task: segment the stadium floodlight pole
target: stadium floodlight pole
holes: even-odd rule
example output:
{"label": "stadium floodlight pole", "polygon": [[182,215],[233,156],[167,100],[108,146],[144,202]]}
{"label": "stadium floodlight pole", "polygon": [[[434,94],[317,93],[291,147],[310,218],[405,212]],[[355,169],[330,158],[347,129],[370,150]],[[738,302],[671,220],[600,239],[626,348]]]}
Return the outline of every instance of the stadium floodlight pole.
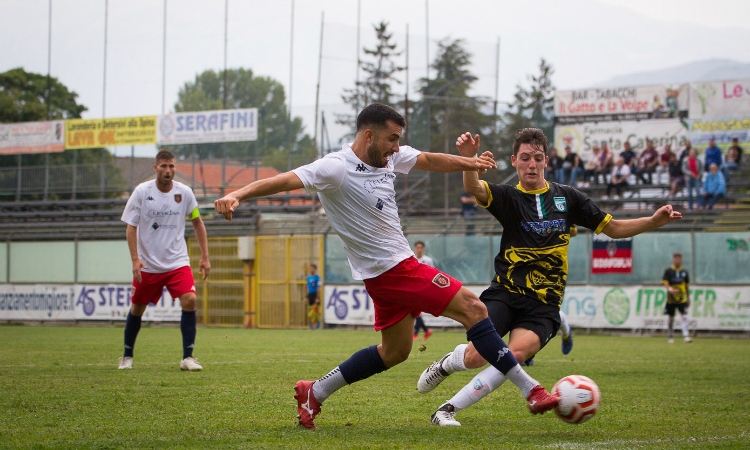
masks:
{"label": "stadium floodlight pole", "polygon": [[[314,129],[314,135],[313,140],[317,146],[318,128],[319,102],[320,84],[321,77],[322,59],[323,38],[324,26],[324,11],[321,11],[321,18],[320,39],[319,48],[318,71],[317,78],[316,91]],[[318,150],[318,158],[323,157],[322,148],[322,142]]]}
{"label": "stadium floodlight pole", "polygon": [[167,0],[163,0],[163,4],[163,50],[162,73],[162,106],[161,111],[163,116],[165,113],[165,104],[166,90],[165,86],[166,74],[166,56],[167,34]]}
{"label": "stadium floodlight pole", "polygon": [[107,53],[108,13],[108,0],[105,0],[104,23],[104,40],[103,63],[103,88],[102,111],[102,118],[106,118],[106,84],[107,62]]}

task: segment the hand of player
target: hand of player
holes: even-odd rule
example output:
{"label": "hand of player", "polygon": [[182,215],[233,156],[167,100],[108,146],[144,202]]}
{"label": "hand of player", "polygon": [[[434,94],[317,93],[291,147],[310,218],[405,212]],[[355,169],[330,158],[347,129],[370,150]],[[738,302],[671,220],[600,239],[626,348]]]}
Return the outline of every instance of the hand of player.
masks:
{"label": "hand of player", "polygon": [[199,272],[202,276],[202,280],[206,280],[209,274],[211,267],[208,258],[203,258],[200,260],[199,267]]}
{"label": "hand of player", "polygon": [[133,272],[133,277],[138,283],[142,282],[142,280],[141,269],[146,268],[145,264],[144,264],[139,260],[141,259],[136,259],[133,263],[132,274]]}
{"label": "hand of player", "polygon": [[658,228],[666,224],[676,220],[682,219],[682,214],[679,212],[673,209],[672,205],[665,205],[660,208],[656,211],[652,217],[656,222]]}
{"label": "hand of player", "polygon": [[232,220],[232,214],[235,209],[239,206],[239,201],[229,195],[215,201],[214,206],[217,213],[222,214],[224,218],[230,221]]}
{"label": "hand of player", "polygon": [[[493,168],[491,169],[496,169],[497,167],[496,161],[494,160],[494,156],[491,151],[486,151],[481,154],[477,160],[477,165],[483,165],[477,168],[478,175],[482,175],[486,173],[488,169]],[[489,167],[485,166],[489,164]]]}
{"label": "hand of player", "polygon": [[465,132],[458,137],[456,142],[456,146],[460,154],[465,157],[473,157],[477,155],[479,149],[480,141],[480,137],[477,133],[473,138],[470,132]]}

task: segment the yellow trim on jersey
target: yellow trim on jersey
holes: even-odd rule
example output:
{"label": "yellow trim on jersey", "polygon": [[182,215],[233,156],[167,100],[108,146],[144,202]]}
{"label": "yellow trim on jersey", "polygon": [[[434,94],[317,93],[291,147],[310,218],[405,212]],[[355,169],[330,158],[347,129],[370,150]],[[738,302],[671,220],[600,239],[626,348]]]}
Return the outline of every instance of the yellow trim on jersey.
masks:
{"label": "yellow trim on jersey", "polygon": [[192,220],[200,217],[200,212],[198,207],[195,207],[192,211],[189,217],[191,221]]}
{"label": "yellow trim on jersey", "polygon": [[609,214],[608,213],[599,225],[594,231],[597,235],[601,233],[603,229],[613,218],[610,214]]}
{"label": "yellow trim on jersey", "polygon": [[477,204],[481,207],[486,209],[492,203],[493,199],[493,197],[490,189],[487,182],[483,180],[480,180],[480,183],[483,183],[486,191],[488,195],[488,200],[486,205],[481,204],[477,199]]}
{"label": "yellow trim on jersey", "polygon": [[546,187],[535,190],[526,191],[522,186],[520,182],[516,185],[516,188],[520,191],[527,194],[541,194],[549,190],[549,185],[547,181],[545,181],[545,186]]}

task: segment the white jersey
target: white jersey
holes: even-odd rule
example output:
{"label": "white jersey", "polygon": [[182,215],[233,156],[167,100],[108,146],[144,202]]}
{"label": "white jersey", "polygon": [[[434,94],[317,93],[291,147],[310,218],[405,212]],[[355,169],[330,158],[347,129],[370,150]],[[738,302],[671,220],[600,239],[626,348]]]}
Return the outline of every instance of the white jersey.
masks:
{"label": "white jersey", "polygon": [[147,266],[141,271],[151,273],[162,273],[190,265],[190,262],[184,237],[186,220],[197,207],[197,201],[191,188],[175,180],[170,192],[164,193],[159,190],[154,179],[137,186],[128,200],[121,218],[122,221],[137,228],[137,242],[138,258]]}
{"label": "white jersey", "polygon": [[433,260],[430,256],[424,255],[420,258],[417,258],[417,259],[420,263],[425,264],[430,266],[435,267],[434,261]]}
{"label": "white jersey", "polygon": [[367,165],[356,156],[349,144],[344,144],[341,151],[331,153],[312,163],[292,170],[300,179],[309,194],[317,193],[331,224],[342,240],[352,271],[353,278],[359,280],[373,278],[385,272],[407,258],[414,255],[402,230],[395,197],[394,183],[397,173],[408,173],[415,164],[420,151],[408,146],[401,146],[399,151],[391,156],[386,167],[378,168]]}

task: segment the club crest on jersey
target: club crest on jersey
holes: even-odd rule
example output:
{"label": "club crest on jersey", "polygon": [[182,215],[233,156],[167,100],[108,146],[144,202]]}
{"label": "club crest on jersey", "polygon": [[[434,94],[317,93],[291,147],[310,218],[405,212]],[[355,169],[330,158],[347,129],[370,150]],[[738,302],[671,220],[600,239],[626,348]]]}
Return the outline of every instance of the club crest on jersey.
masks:
{"label": "club crest on jersey", "polygon": [[559,211],[564,212],[567,210],[566,199],[565,197],[553,197],[555,206]]}
{"label": "club crest on jersey", "polygon": [[450,285],[450,279],[445,275],[441,273],[437,273],[439,274],[436,274],[432,281],[435,285],[441,288],[449,287]]}
{"label": "club crest on jersey", "polygon": [[180,194],[174,194],[174,198],[177,204],[181,203],[182,199],[182,195]]}

